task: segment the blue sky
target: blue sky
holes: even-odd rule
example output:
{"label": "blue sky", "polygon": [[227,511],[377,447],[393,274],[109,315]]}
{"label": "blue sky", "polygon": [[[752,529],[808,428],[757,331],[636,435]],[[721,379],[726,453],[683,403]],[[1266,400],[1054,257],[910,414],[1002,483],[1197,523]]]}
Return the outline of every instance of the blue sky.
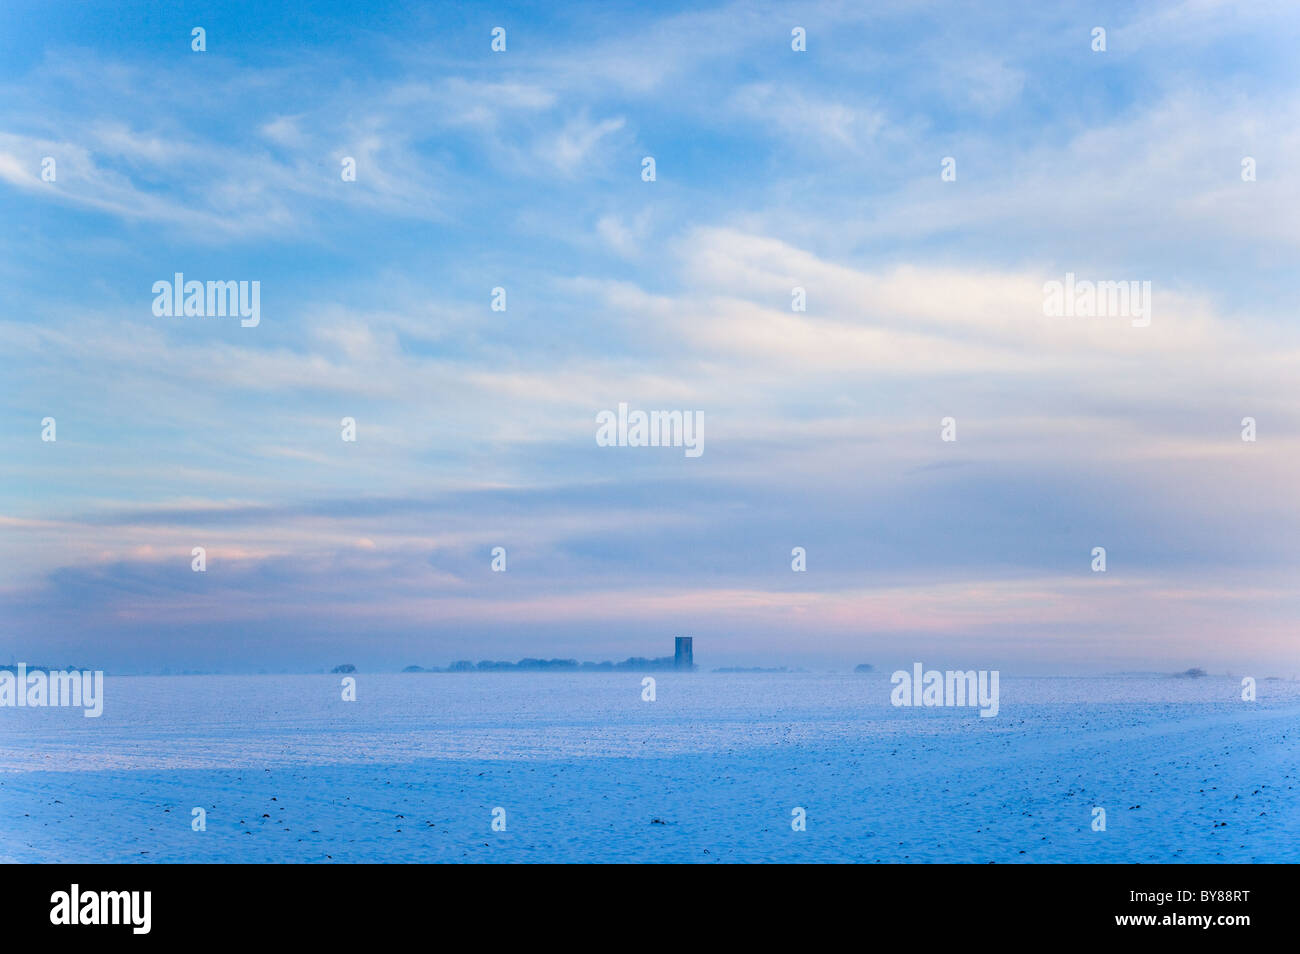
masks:
{"label": "blue sky", "polygon": [[[1056,673],[1199,666],[1226,672],[1296,672],[1297,480],[1300,442],[1294,278],[1300,227],[1297,14],[1288,4],[1143,4],[1027,4],[999,12],[968,4],[588,5],[9,3],[0,16],[0,633],[13,658],[119,669],[314,669],[344,661],[375,668],[537,655],[600,659],[669,652],[673,634],[694,634],[703,665],[932,664]],[[595,415],[618,404],[702,412],[706,452],[596,446]],[[153,316],[151,286],[179,271],[194,280],[259,280],[262,323]],[[1044,318],[1042,285],[1064,277],[1152,282],[1153,320]],[[1091,572],[1092,547],[1107,547],[1107,572]],[[507,548],[507,572],[490,571],[492,547]],[[792,547],[807,548],[808,571],[791,572]],[[193,546],[207,548],[207,572],[190,571]],[[943,417],[957,418],[958,441],[939,440]],[[792,287],[807,289],[807,312],[790,311]],[[341,441],[340,419],[356,418],[358,441]],[[1257,418],[1258,441],[1239,439],[1244,416]],[[494,286],[507,288],[506,312],[488,307]],[[490,50],[493,27],[507,29],[507,52]],[[40,441],[44,417],[57,419],[57,442]],[[790,50],[793,27],[807,30],[807,52]],[[207,51],[190,50],[192,27],[206,29]],[[357,159],[357,181],[341,180],[342,157]],[[957,181],[940,180],[944,156],[957,159]],[[1107,51],[1090,49],[1093,27],[1107,29]],[[657,180],[641,180],[642,157],[655,156]],[[1245,156],[1257,160],[1257,182],[1241,181]]]}

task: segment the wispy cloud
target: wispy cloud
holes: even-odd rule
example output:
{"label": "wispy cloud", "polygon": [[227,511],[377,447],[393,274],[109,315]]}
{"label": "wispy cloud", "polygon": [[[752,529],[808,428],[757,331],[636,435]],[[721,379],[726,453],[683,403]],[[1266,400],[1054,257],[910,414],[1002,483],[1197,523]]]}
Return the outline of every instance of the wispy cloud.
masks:
{"label": "wispy cloud", "polygon": [[[47,648],[143,667],[205,658],[204,641],[220,626],[240,652],[301,666],[369,634],[377,662],[539,653],[630,655],[670,628],[702,633],[727,661],[767,661],[797,628],[805,657],[844,662],[900,644],[987,649],[1005,659],[1097,667],[1286,657],[1297,520],[1291,492],[1300,443],[1292,278],[1300,195],[1286,165],[1300,147],[1289,47],[1300,20],[1284,6],[1173,2],[1141,9],[974,11],[943,5],[826,3],[511,15],[509,52],[492,54],[482,25],[409,9],[336,45],[304,35],[272,42],[256,22],[214,29],[210,54],[168,48],[167,82],[160,82],[153,36],[26,33],[33,51],[0,68],[0,275],[10,293],[0,311],[2,603],[6,632],[34,660]],[[595,446],[595,414],[620,403],[702,411],[709,449],[700,459]],[[174,275],[261,281],[261,326],[151,314],[151,285]],[[1046,318],[1043,286],[1069,271],[1084,279],[1151,282],[1152,321]],[[512,554],[508,573],[491,573],[486,554],[499,544]],[[1093,575],[1088,554],[1108,546],[1114,570]],[[208,548],[209,572],[190,571],[192,547]],[[1108,28],[1107,53],[1089,50],[1090,29]],[[809,550],[808,573],[790,571],[794,545]],[[58,442],[39,440],[44,417],[58,419]],[[1240,440],[1242,418],[1257,419],[1259,441]],[[792,27],[807,30],[808,52],[790,49]],[[657,180],[641,180],[642,156],[656,156]],[[958,441],[938,439],[946,416],[957,419]],[[358,441],[340,439],[343,418],[357,421]],[[427,635],[423,659],[398,658]]]}

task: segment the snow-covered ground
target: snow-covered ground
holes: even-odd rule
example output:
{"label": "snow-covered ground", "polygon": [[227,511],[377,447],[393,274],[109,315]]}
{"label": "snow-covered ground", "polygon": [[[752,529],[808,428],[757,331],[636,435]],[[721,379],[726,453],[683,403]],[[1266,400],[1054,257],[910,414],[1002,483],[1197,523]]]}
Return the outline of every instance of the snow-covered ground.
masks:
{"label": "snow-covered ground", "polygon": [[[1000,714],[986,720],[974,709],[893,708],[888,675],[657,673],[657,700],[642,701],[641,674],[357,674],[357,701],[342,702],[339,676],[107,677],[103,717],[87,720],[78,709],[0,709],[0,860],[70,862],[357,861],[883,861],[1043,862],[1300,861],[1300,682],[1260,681],[1258,702],[1242,702],[1238,678],[1019,678],[1002,673]],[[1106,831],[1092,831],[1093,807],[1106,809]],[[206,811],[206,832],[190,828],[195,806]],[[806,831],[791,829],[796,806],[806,810]],[[506,831],[491,828],[497,807],[505,810]]]}

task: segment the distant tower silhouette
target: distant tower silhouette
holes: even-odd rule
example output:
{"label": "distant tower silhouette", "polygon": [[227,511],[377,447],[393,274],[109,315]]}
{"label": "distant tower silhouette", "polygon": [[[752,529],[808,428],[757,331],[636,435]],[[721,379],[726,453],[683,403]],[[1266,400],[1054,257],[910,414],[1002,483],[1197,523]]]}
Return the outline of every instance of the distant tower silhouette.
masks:
{"label": "distant tower silhouette", "polygon": [[694,669],[693,656],[693,637],[675,637],[675,644],[674,668],[678,670],[690,670]]}

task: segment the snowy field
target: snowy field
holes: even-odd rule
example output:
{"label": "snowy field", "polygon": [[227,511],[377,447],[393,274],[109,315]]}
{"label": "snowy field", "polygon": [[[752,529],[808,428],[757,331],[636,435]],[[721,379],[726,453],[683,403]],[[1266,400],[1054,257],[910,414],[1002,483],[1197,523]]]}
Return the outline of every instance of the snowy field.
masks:
{"label": "snowy field", "polygon": [[[104,715],[90,720],[74,709],[0,709],[0,860],[27,862],[663,861],[668,862],[1298,862],[1300,854],[1300,682],[1260,681],[1258,702],[1241,702],[1239,680],[1215,677],[1018,678],[1003,672],[999,715],[981,720],[977,710],[891,707],[889,675],[658,673],[657,701],[642,702],[640,674],[457,674],[357,675],[358,701],[341,701],[338,676],[112,677],[106,679]],[[1106,831],[1092,831],[1093,806],[1106,809]],[[791,830],[794,807],[806,809],[807,830]],[[206,811],[206,832],[190,829],[195,806]],[[496,807],[505,809],[506,831],[491,830]]]}

